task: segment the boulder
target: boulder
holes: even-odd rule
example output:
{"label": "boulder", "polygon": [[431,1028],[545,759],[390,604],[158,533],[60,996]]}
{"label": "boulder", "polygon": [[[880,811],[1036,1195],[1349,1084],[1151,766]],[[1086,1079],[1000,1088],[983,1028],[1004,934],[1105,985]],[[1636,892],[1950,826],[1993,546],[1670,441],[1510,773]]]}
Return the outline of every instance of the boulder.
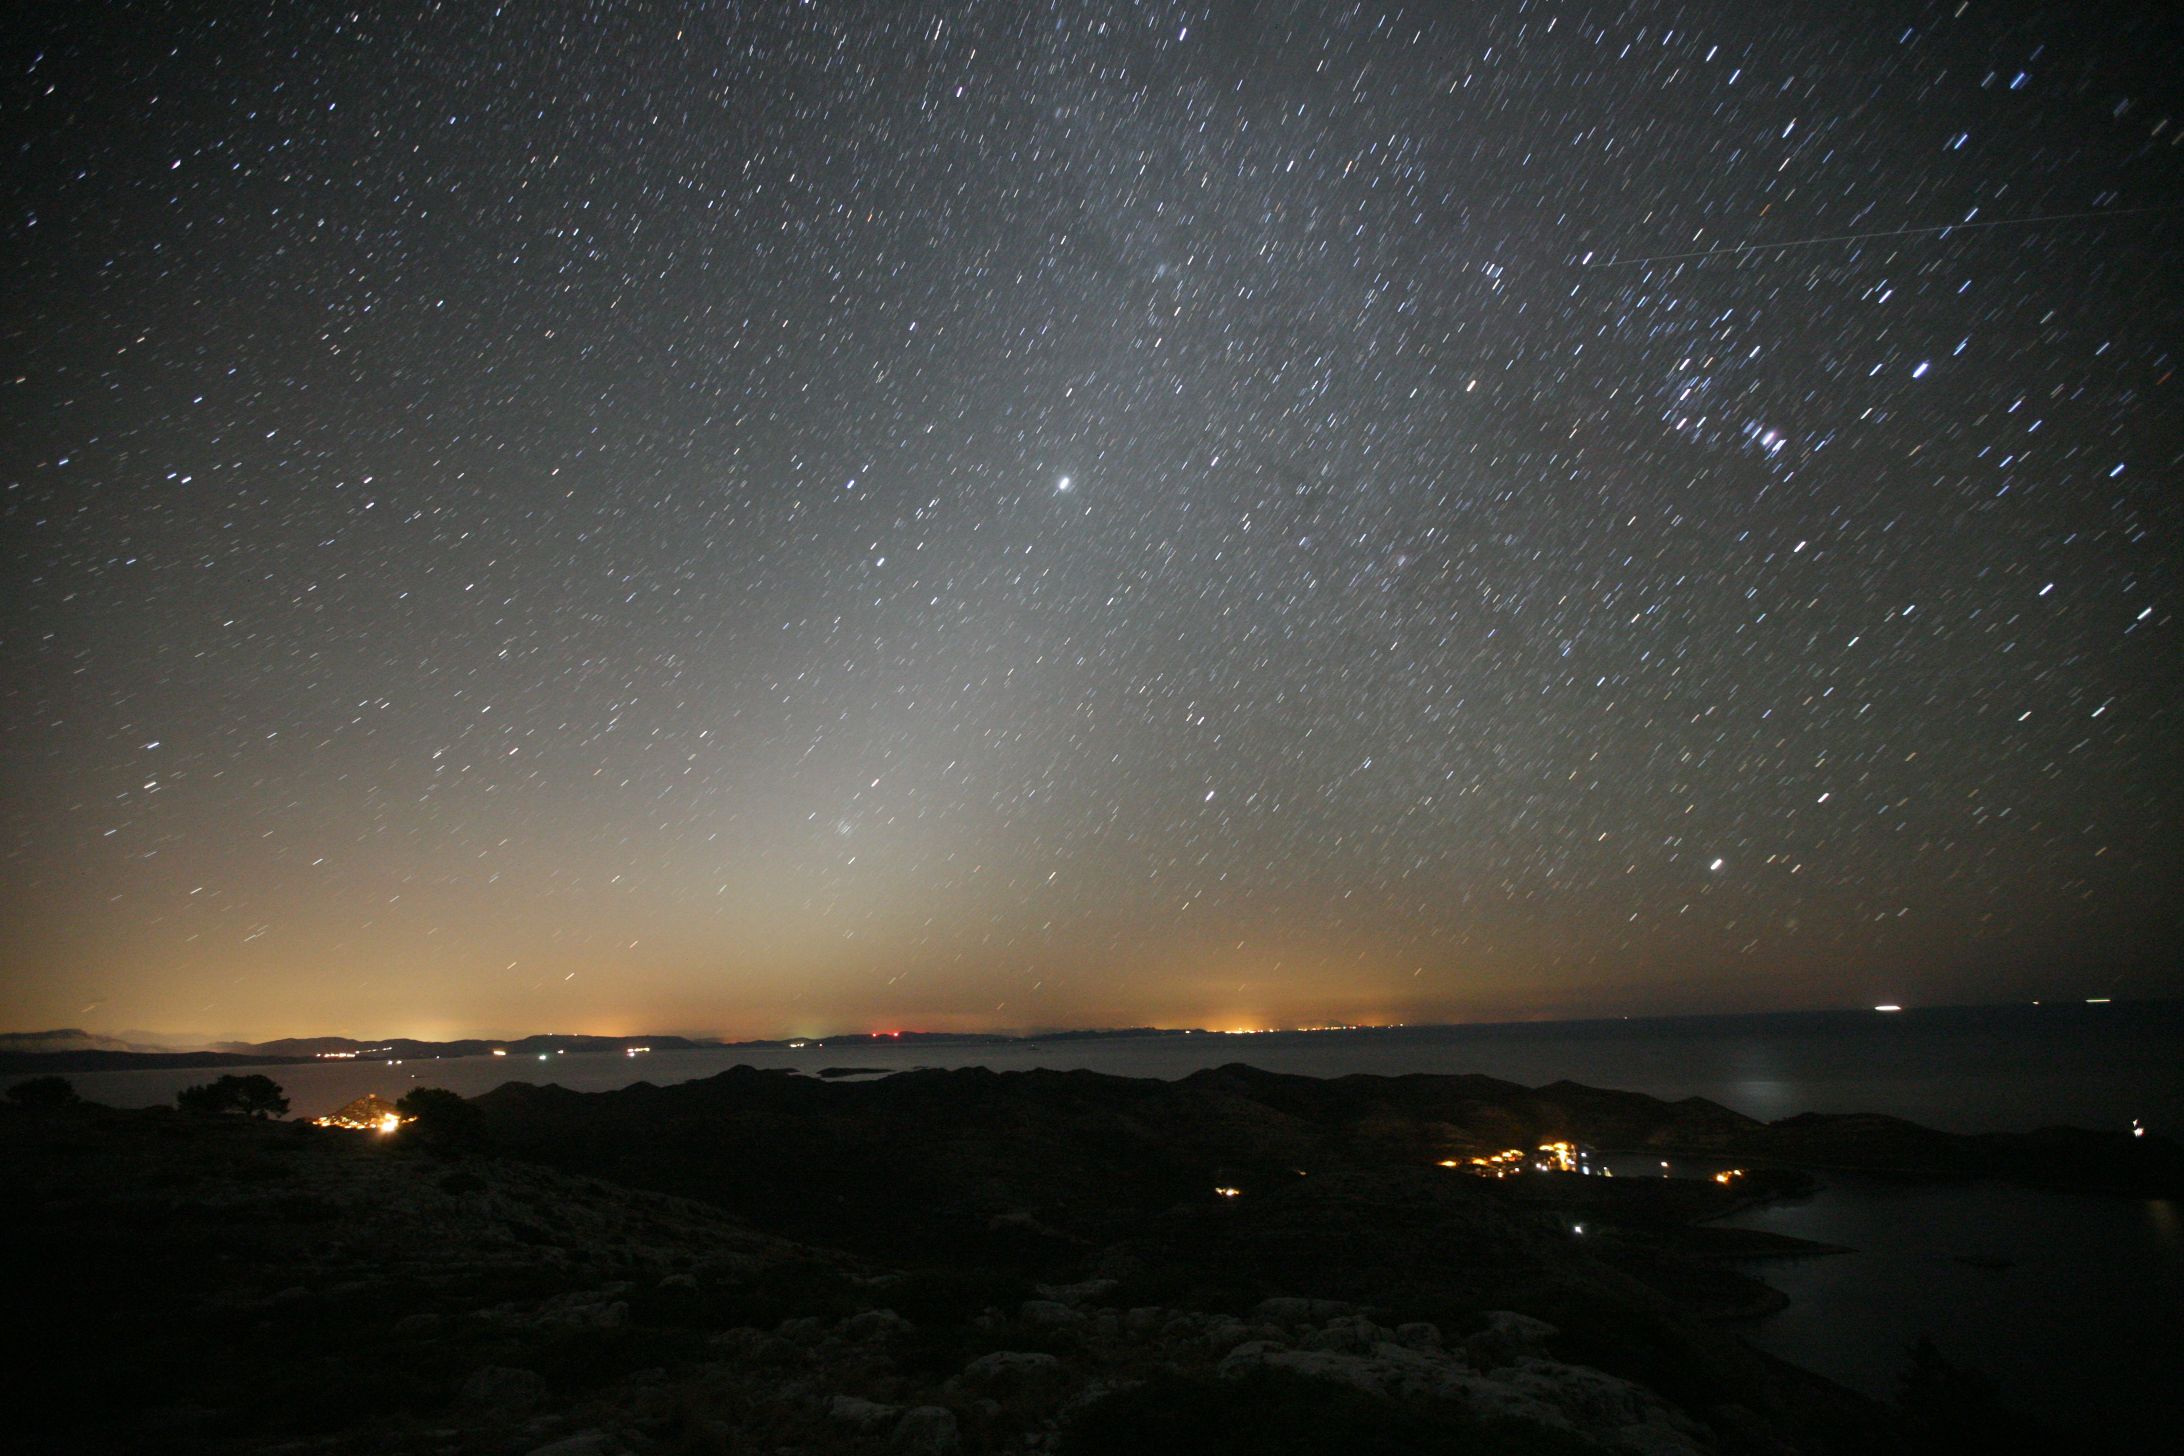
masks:
{"label": "boulder", "polygon": [[1570,1430],[1571,1423],[1566,1415],[1555,1406],[1544,1404],[1520,1391],[1487,1377],[1457,1373],[1443,1384],[1442,1394],[1460,1400],[1481,1416],[1510,1418]]}
{"label": "boulder", "polygon": [[1215,1320],[1202,1336],[1205,1344],[1210,1351],[1223,1353],[1246,1341],[1264,1337],[1269,1332],[1267,1327],[1249,1325],[1237,1320],[1224,1318]]}
{"label": "boulder", "polygon": [[849,1395],[835,1395],[828,1404],[827,1413],[834,1421],[862,1430],[873,1430],[898,1421],[903,1408]]}
{"label": "boulder", "polygon": [[1303,1376],[1339,1382],[1373,1395],[1388,1396],[1440,1394],[1451,1382],[1455,1369],[1444,1361],[1388,1343],[1383,1352],[1365,1355],[1323,1350],[1282,1350],[1260,1340],[1239,1346],[1217,1367],[1219,1376],[1237,1378],[1256,1368],[1272,1368]]}
{"label": "boulder", "polygon": [[1507,1365],[1522,1357],[1544,1354],[1548,1343],[1560,1331],[1546,1322],[1511,1311],[1489,1311],[1487,1327],[1466,1337],[1463,1347],[1473,1363],[1483,1368]]}
{"label": "boulder", "polygon": [[801,1316],[784,1319],[774,1332],[779,1338],[803,1345],[817,1344],[827,1334],[828,1322],[817,1316]]}
{"label": "boulder", "polygon": [[961,1438],[956,1416],[947,1407],[927,1405],[913,1408],[903,1414],[890,1439],[890,1449],[905,1456],[952,1456],[961,1450]]}
{"label": "boulder", "polygon": [[596,1429],[585,1431],[531,1450],[527,1456],[634,1456],[628,1446],[610,1433]]}
{"label": "boulder", "polygon": [[1399,1324],[1394,1331],[1396,1342],[1412,1349],[1442,1349],[1443,1339],[1438,1326],[1429,1322],[1415,1321]]}
{"label": "boulder", "polygon": [[1486,1312],[1487,1328],[1504,1335],[1519,1343],[1535,1349],[1544,1349],[1547,1343],[1560,1333],[1557,1327],[1545,1321],[1513,1311],[1498,1310]]}
{"label": "boulder", "polygon": [[1360,1316],[1344,1316],[1329,1320],[1323,1329],[1306,1334],[1300,1342],[1305,1349],[1351,1352],[1369,1352],[1382,1343],[1392,1342],[1394,1337],[1392,1332]]}
{"label": "boulder", "polygon": [[1648,1421],[1620,1428],[1608,1434],[1606,1440],[1611,1449],[1635,1456],[1707,1456],[1710,1447],[1666,1422]]}
{"label": "boulder", "polygon": [[1264,1299],[1252,1312],[1252,1319],[1283,1325],[1320,1324],[1329,1319],[1355,1314],[1357,1306],[1340,1301],[1283,1296]]}
{"label": "boulder", "polygon": [[1058,1357],[1044,1352],[996,1351],[976,1358],[965,1367],[959,1378],[966,1389],[1005,1397],[1016,1394],[1049,1394],[1067,1384],[1067,1373]]}
{"label": "boulder", "polygon": [[1648,1391],[1630,1382],[1590,1367],[1569,1365],[1527,1356],[1495,1374],[1496,1381],[1566,1413],[1574,1424],[1589,1430],[1602,1432],[1644,1422],[1659,1403]]}
{"label": "boulder", "polygon": [[858,1340],[879,1340],[910,1333],[914,1330],[913,1324],[893,1310],[884,1308],[860,1312],[845,1319],[840,1327],[843,1334]]}
{"label": "boulder", "polygon": [[519,1416],[532,1410],[545,1398],[548,1388],[544,1379],[536,1373],[526,1369],[488,1365],[475,1371],[465,1380],[460,1392],[461,1403],[467,1408],[499,1417]]}
{"label": "boulder", "polygon": [[714,1333],[707,1338],[707,1345],[710,1350],[731,1360],[754,1363],[776,1360],[788,1349],[787,1342],[778,1335],[747,1326],[737,1326]]}
{"label": "boulder", "polygon": [[1054,1300],[1030,1300],[1023,1303],[1019,1311],[1019,1318],[1029,1325],[1042,1328],[1058,1328],[1082,1323],[1085,1316],[1068,1305]]}

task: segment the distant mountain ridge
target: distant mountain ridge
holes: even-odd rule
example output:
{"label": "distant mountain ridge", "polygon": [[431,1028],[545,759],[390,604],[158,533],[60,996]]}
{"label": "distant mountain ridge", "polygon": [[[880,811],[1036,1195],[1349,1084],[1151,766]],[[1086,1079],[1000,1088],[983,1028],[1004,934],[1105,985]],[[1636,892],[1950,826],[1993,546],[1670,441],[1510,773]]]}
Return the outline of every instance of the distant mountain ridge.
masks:
{"label": "distant mountain ridge", "polygon": [[52,1053],[93,1051],[142,1054],[169,1053],[177,1048],[160,1044],[135,1042],[114,1036],[90,1033],[79,1027],[26,1032],[0,1033],[0,1053]]}
{"label": "distant mountain ridge", "polygon": [[[1478,1074],[1351,1075],[1320,1079],[1232,1064],[1169,1081],[1084,1071],[939,1069],[830,1081],[741,1066],[698,1081],[589,1093],[514,1081],[475,1099],[500,1148],[570,1171],[720,1204],[780,1231],[892,1254],[974,1245],[991,1220],[1029,1209],[1043,1226],[1098,1240],[1097,1210],[1168,1204],[1213,1179],[1247,1189],[1286,1182],[1299,1168],[1332,1177],[1340,1165],[1436,1171],[1438,1161],[1568,1139],[1593,1147],[1776,1166],[1854,1170],[1920,1177],[1983,1177],[2157,1196],[2184,1193],[2184,1149],[2165,1137],[2065,1129],[1961,1136],[1886,1117],[1807,1114],[1767,1124],[1698,1097],[1676,1101],[1562,1081],[1536,1089]],[[896,1208],[923,1207],[936,1220],[921,1231],[908,1215],[876,1224],[858,1212],[879,1188]]]}
{"label": "distant mountain ridge", "polygon": [[71,1028],[0,1034],[0,1074],[81,1072],[184,1067],[290,1063],[339,1058],[413,1060],[511,1055],[619,1053],[634,1046],[654,1050],[776,1049],[807,1044],[847,1049],[929,1043],[988,1045],[1091,1040],[1116,1037],[1185,1036],[1193,1032],[1139,1027],[1051,1032],[1038,1035],[914,1031],[852,1033],[808,1038],[727,1040],[667,1034],[602,1035],[565,1033],[535,1033],[513,1038],[472,1037],[441,1041],[406,1037],[360,1038],[345,1036],[289,1037],[260,1042],[224,1041],[196,1049],[124,1040]]}
{"label": "distant mountain ridge", "polygon": [[290,1038],[261,1043],[221,1042],[207,1050],[178,1050],[95,1036],[75,1029],[0,1034],[0,1074],[85,1072],[291,1064],[334,1058],[403,1060],[487,1056],[498,1050],[513,1056],[549,1053],[617,1053],[635,1045],[663,1051],[711,1048],[720,1043],[669,1035],[612,1037],[586,1035],[536,1034],[514,1039],[466,1039],[442,1042],[403,1038],[367,1040],[345,1037]]}
{"label": "distant mountain ridge", "polygon": [[618,1052],[632,1046],[645,1046],[657,1050],[690,1050],[719,1046],[719,1042],[678,1036],[638,1034],[625,1036],[540,1033],[511,1039],[469,1038],[447,1041],[431,1041],[402,1037],[367,1039],[333,1036],[280,1039],[261,1043],[231,1042],[216,1044],[215,1051],[233,1054],[307,1058],[378,1055],[396,1059],[442,1057],[484,1056],[500,1050],[512,1054],[563,1051],[573,1053]]}

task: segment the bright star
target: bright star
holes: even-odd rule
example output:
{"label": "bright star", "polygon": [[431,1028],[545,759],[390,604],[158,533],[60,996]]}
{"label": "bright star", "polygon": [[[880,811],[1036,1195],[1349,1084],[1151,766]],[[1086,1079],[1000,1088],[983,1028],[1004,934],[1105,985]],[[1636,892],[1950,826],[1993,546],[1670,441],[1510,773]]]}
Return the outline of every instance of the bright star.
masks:
{"label": "bright star", "polygon": [[1073,482],[1072,477],[1065,475],[1059,478],[1056,487],[1057,491],[1067,493],[1072,487]]}

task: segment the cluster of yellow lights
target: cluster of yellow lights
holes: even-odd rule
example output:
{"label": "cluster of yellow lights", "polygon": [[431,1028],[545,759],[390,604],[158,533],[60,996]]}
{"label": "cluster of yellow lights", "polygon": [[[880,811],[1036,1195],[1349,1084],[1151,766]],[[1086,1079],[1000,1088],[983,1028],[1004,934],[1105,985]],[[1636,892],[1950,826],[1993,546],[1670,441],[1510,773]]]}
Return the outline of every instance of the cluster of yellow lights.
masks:
{"label": "cluster of yellow lights", "polygon": [[1728,1169],[1714,1173],[1713,1180],[1718,1184],[1729,1185],[1745,1176],[1745,1171],[1741,1169]]}
{"label": "cluster of yellow lights", "polygon": [[312,1119],[315,1126],[361,1131],[371,1131],[383,1134],[392,1133],[406,1122],[415,1120],[389,1112],[370,1119],[359,1119],[339,1117],[330,1115]]}
{"label": "cluster of yellow lights", "polygon": [[1541,1171],[1589,1171],[1581,1168],[1582,1155],[1576,1144],[1568,1141],[1556,1141],[1541,1144],[1534,1155],[1516,1147],[1490,1154],[1462,1159],[1440,1159],[1437,1166],[1467,1171],[1477,1175],[1500,1179],[1522,1172],[1529,1166]]}
{"label": "cluster of yellow lights", "polygon": [[1488,1156],[1475,1156],[1463,1162],[1452,1159],[1441,1160],[1440,1166],[1451,1168],[1461,1167],[1480,1176],[1490,1176],[1498,1179],[1523,1171],[1526,1155],[1522,1149],[1506,1149]]}
{"label": "cluster of yellow lights", "polygon": [[[1236,1027],[1211,1029],[1211,1035],[1256,1035],[1279,1034],[1286,1032],[1299,1033],[1316,1033],[1398,1029],[1406,1023],[1338,1023],[1287,1027]],[[1194,1034],[1193,1029],[1185,1029],[1184,1035]]]}
{"label": "cluster of yellow lights", "polygon": [[1239,1197],[1241,1193],[1241,1189],[1231,1186],[1216,1186],[1213,1191],[1222,1198],[1231,1199]]}

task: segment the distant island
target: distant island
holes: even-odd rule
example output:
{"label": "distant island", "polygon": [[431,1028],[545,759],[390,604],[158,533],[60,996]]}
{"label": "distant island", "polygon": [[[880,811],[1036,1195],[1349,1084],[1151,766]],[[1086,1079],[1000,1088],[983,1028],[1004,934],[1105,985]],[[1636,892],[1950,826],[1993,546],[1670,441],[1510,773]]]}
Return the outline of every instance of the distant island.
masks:
{"label": "distant island", "polygon": [[1729,1013],[1516,1020],[1237,1028],[1122,1026],[995,1032],[922,1030],[848,1031],[813,1036],[736,1039],[662,1032],[615,1035],[545,1032],[502,1038],[472,1037],[439,1041],[397,1036],[366,1038],[335,1035],[184,1045],[165,1045],[96,1033],[74,1028],[0,1034],[0,1075],[274,1065],[320,1061],[382,1059],[388,1061],[689,1051],[843,1051],[927,1045],[1040,1051],[1102,1041],[1222,1039],[1242,1044],[1337,1036],[1384,1042],[1431,1040],[1456,1031],[1470,1038],[1528,1038],[1547,1030],[1613,1039],[1691,1028],[1776,1030],[1785,1027],[1864,1031],[1878,1022],[2001,1012],[2042,1017],[2063,1015],[2081,1006],[2104,1008],[2103,1016],[2151,1008],[2175,1017],[2180,1002],[2117,1002],[2101,997],[2043,1003],[1920,1007],[1885,1006]]}
{"label": "distant island", "polygon": [[1008,1046],[1107,1039],[1218,1034],[1198,1029],[1126,1028],[1048,1031],[1032,1035],[918,1031],[858,1032],[820,1037],[730,1040],[663,1034],[602,1035],[573,1033],[535,1033],[513,1038],[470,1038],[436,1041],[404,1037],[364,1038],[337,1036],[286,1038],[262,1042],[221,1042],[202,1049],[173,1050],[122,1042],[74,1029],[0,1034],[0,1074],[55,1073],[279,1064],[382,1058],[388,1061],[661,1051],[878,1047],[923,1044]]}

